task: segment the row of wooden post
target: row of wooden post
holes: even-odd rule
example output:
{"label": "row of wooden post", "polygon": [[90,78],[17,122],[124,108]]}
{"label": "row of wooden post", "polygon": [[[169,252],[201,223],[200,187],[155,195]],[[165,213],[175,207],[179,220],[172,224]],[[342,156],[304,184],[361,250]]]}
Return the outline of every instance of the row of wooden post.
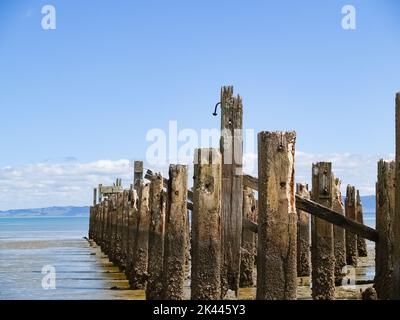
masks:
{"label": "row of wooden post", "polygon": [[124,270],[133,289],[146,289],[146,299],[182,299],[184,279],[186,252],[188,248],[187,211],[186,207],[187,171],[186,166],[170,165],[170,185],[166,192],[164,188],[162,175],[157,174],[148,182],[142,179],[143,175],[143,164],[135,161],[135,171],[134,182],[131,188],[120,193],[111,194],[100,202],[91,208],[89,236],[95,241],[108,256],[111,261]]}
{"label": "row of wooden post", "polygon": [[[170,165],[168,185],[164,190],[164,178],[159,174],[154,174],[148,183],[143,178],[142,164],[136,163],[134,185],[128,190],[110,195],[91,208],[90,237],[98,243],[113,262],[125,269],[132,287],[146,289],[146,298],[151,299],[184,299],[185,266],[188,262],[189,246],[191,254],[191,299],[219,299],[224,297],[228,289],[238,291],[239,285],[250,286],[254,283],[252,271],[255,260],[257,265],[257,299],[296,299],[297,277],[311,273],[312,283],[312,295],[314,299],[334,299],[336,285],[342,282],[344,265],[356,265],[358,256],[366,255],[366,240],[316,217],[310,218],[306,212],[296,211],[296,193],[357,222],[362,223],[362,208],[359,194],[352,185],[347,187],[345,204],[341,203],[340,180],[334,178],[331,162],[321,162],[312,165],[312,188],[309,192],[306,185],[295,185],[294,177],[296,133],[292,132],[262,132],[258,134],[258,202],[250,187],[243,187],[243,177],[241,161],[237,159],[237,151],[242,157],[242,106],[240,97],[233,97],[232,87],[224,87],[221,92],[222,132],[220,149],[197,149],[195,155],[191,225],[188,220],[188,186],[187,167],[182,165]],[[378,165],[377,200],[377,228],[379,239],[376,248],[376,268],[375,287],[380,298],[394,298],[400,289],[393,284],[400,275],[398,268],[400,252],[397,229],[400,225],[395,204],[395,182],[400,173],[395,164],[381,161]],[[247,229],[242,230],[242,218],[258,222],[256,235]],[[400,99],[398,95],[396,108],[400,110]],[[311,242],[308,230],[311,220]],[[398,130],[400,142],[400,123]]]}
{"label": "row of wooden post", "polygon": [[[188,252],[188,240],[191,234],[191,298],[196,299],[222,299],[224,287],[221,281],[223,244],[221,219],[222,159],[218,149],[197,149],[195,156],[192,223],[190,232],[188,227],[187,202],[187,166],[170,165],[167,191],[164,188],[164,180],[161,174],[153,174],[148,182],[142,181],[143,172],[138,178],[138,163],[135,163],[135,180],[132,188],[109,196],[91,208],[90,237],[95,240],[114,263],[124,269],[133,289],[146,289],[146,298],[151,299],[182,299],[184,295],[185,268]],[[314,299],[334,299],[335,278],[340,278],[344,261],[345,244],[343,228],[334,232],[333,225],[317,218],[312,219],[312,268],[309,261],[309,214],[300,211],[296,212],[294,194],[294,175],[295,132],[261,132],[259,136],[259,199],[257,203],[252,189],[245,187],[243,193],[243,211],[246,218],[258,222],[258,235],[245,229],[242,234],[240,286],[252,286],[254,260],[257,255],[257,299],[296,299],[297,277],[308,275],[312,269]],[[330,163],[318,163],[313,166],[313,184],[312,199],[343,213],[339,180],[333,178]],[[308,186],[297,184],[297,192],[304,197],[310,197]]]}

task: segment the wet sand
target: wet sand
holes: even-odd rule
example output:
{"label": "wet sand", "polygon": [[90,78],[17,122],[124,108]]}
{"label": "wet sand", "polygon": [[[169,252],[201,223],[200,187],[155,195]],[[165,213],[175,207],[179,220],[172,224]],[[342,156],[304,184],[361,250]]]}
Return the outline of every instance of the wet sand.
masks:
{"label": "wet sand", "polygon": [[[74,299],[78,300],[95,299],[111,300],[115,299],[126,300],[145,300],[145,290],[130,290],[128,281],[124,273],[111,263],[96,244],[82,239],[74,239],[72,240],[44,240],[0,242],[0,251],[0,299],[20,299],[47,300],[56,299],[67,300]],[[368,247],[368,258],[359,258],[359,265],[355,271],[357,281],[371,281],[374,276],[374,247]],[[360,289],[364,290],[373,284],[336,287],[336,299],[361,299]],[[46,290],[42,288],[42,280],[44,276],[41,272],[44,265],[54,266],[56,270],[56,289],[50,289]],[[298,300],[311,300],[310,280],[308,277],[298,278]],[[241,288],[239,292],[239,299],[250,300],[255,299],[256,287],[251,288]],[[185,288],[185,299],[190,299],[190,271],[189,267],[186,271]],[[231,290],[225,299],[237,299]]]}
{"label": "wet sand", "polygon": [[[355,270],[355,281],[372,281],[375,273],[375,250],[373,246],[368,246],[368,257],[359,258],[357,267]],[[335,287],[335,298],[338,300],[361,300],[361,290],[363,291],[367,288],[373,286],[373,284],[358,284],[354,285],[354,280],[350,285]],[[304,277],[302,278],[298,278],[297,297],[298,300],[311,300],[310,277]],[[256,293],[256,287],[251,288],[240,288],[239,293],[239,299],[247,300],[251,300],[255,299]],[[231,292],[227,299],[236,299],[233,292]],[[346,283],[347,277],[344,282]]]}
{"label": "wet sand", "polygon": [[[49,240],[0,242],[0,295],[0,299],[45,300],[59,299],[63,300],[110,299],[144,299],[144,291],[138,290],[129,290],[129,284],[124,274],[107,259],[95,245],[90,245],[84,238],[74,240]],[[42,289],[43,274],[41,269],[46,265],[54,266],[56,271],[56,289]]]}

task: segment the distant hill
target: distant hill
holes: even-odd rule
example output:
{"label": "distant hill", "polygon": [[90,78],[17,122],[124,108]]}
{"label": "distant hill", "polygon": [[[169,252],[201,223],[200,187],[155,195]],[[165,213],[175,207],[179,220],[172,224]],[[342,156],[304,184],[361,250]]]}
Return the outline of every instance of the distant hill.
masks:
{"label": "distant hill", "polygon": [[82,207],[66,206],[64,207],[50,207],[46,208],[24,209],[20,209],[4,211],[0,211],[0,217],[87,217],[89,214],[89,207],[86,206]]}
{"label": "distant hill", "polygon": [[[0,211],[0,217],[89,217],[89,207],[87,206],[78,207],[72,206],[65,206],[63,207],[49,207],[45,208],[25,209],[20,209],[4,211]],[[361,198],[364,212],[375,212],[375,196],[362,196]],[[344,197],[343,202],[344,204]]]}

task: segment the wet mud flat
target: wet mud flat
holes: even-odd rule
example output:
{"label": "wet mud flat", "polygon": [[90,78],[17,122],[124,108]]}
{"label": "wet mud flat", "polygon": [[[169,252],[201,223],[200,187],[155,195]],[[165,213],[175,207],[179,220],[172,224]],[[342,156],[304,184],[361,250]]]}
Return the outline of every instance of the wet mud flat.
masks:
{"label": "wet mud flat", "polygon": [[[126,275],[113,265],[94,242],[89,242],[84,239],[76,239],[72,240],[43,240],[0,242],[0,300],[54,300],[145,300],[145,290],[131,290]],[[359,258],[358,266],[355,270],[355,278],[357,282],[372,281],[374,277],[374,249],[370,247],[366,258]],[[373,284],[355,284],[357,285],[336,287],[336,299],[361,299],[361,292]],[[51,266],[55,268],[56,274],[56,288],[44,290],[41,283],[46,275],[41,273],[44,266]],[[299,300],[311,300],[310,278],[298,278],[297,296]],[[240,288],[238,299],[231,290],[225,299],[232,300],[240,299],[247,300],[255,300],[256,287],[250,288]],[[184,299],[190,299],[190,268],[186,268],[185,273]]]}
{"label": "wet mud flat", "polygon": [[[88,242],[84,239],[72,240],[41,240],[0,242],[0,300],[50,300],[54,299],[63,300],[110,299],[137,300],[144,299],[144,290],[130,290],[128,281],[123,273],[105,257],[97,246]],[[53,267],[55,271],[55,289],[44,289],[42,285],[44,281],[47,288],[49,283],[43,278],[49,275],[48,270]],[[43,267],[46,272],[42,273]]]}
{"label": "wet mud flat", "polygon": [[[358,258],[358,265],[352,273],[351,271],[350,284],[346,283],[349,277],[345,277],[343,286],[337,286],[335,289],[335,300],[361,300],[361,291],[373,286],[372,280],[373,281],[375,274],[375,251],[374,247],[370,245],[368,248],[368,256]],[[312,280],[308,277],[298,278],[297,295],[297,300],[312,300],[310,282]],[[239,299],[248,300],[254,300],[256,295],[256,290],[255,286],[250,288],[239,288]],[[236,299],[233,292],[231,292],[227,299]]]}

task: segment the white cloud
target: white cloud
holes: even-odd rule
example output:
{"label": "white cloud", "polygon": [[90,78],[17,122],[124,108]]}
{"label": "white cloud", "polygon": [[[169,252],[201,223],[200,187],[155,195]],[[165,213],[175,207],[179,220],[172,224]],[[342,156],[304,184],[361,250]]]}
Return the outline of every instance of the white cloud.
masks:
{"label": "white cloud", "polygon": [[112,184],[117,177],[122,179],[126,185],[130,185],[133,174],[133,166],[131,161],[122,159],[117,161],[105,160],[101,160],[89,163],[67,162],[55,164],[47,163],[42,163],[26,165],[17,167],[9,167],[0,168],[0,210],[22,208],[43,207],[57,205],[87,205],[91,203],[92,195],[92,189],[100,183],[107,184]]}
{"label": "white cloud", "polygon": [[[335,153],[329,154],[314,154],[298,151],[296,151],[295,168],[296,182],[308,183],[311,187],[311,173],[312,163],[324,161],[328,162],[332,162],[332,169],[336,177],[342,180],[342,192],[344,195],[347,184],[355,185],[360,191],[361,195],[371,195],[375,194],[375,183],[377,179],[377,162],[382,158],[386,160],[394,159],[394,155],[357,155],[348,153],[340,154]],[[252,175],[257,175],[257,154],[249,154],[244,157],[244,171]]]}
{"label": "white cloud", "polygon": [[392,160],[394,159],[394,155],[358,155],[346,153],[344,154],[330,154],[326,155],[316,154],[315,155],[302,152],[297,152],[296,161],[296,177],[297,181],[304,181],[310,183],[311,177],[311,166],[313,162],[325,161],[332,162],[332,169],[336,177],[342,180],[342,192],[344,195],[347,184],[353,185],[360,190],[361,195],[371,195],[375,194],[375,185],[377,178],[377,163],[379,159]]}
{"label": "white cloud", "polygon": [[[94,162],[82,163],[75,161],[66,161],[58,163],[40,163],[15,167],[9,166],[0,168],[0,210],[41,207],[64,205],[90,205],[92,200],[92,189],[100,183],[107,185],[113,183],[116,178],[122,178],[124,186],[129,186],[132,181],[133,173],[133,162],[125,159],[115,161],[109,160],[99,160]],[[313,154],[296,151],[296,181],[310,183],[311,163],[321,161],[332,161],[335,176],[342,180],[343,191],[347,184],[353,184],[360,190],[362,195],[370,195],[375,193],[375,186],[377,161],[381,158],[394,158],[394,155],[384,156],[369,156],[346,154]],[[257,156],[253,154],[245,154],[244,172],[253,175],[257,175]],[[168,170],[166,166],[153,169],[167,174]],[[190,166],[189,176],[190,180],[192,176],[192,166]]]}

